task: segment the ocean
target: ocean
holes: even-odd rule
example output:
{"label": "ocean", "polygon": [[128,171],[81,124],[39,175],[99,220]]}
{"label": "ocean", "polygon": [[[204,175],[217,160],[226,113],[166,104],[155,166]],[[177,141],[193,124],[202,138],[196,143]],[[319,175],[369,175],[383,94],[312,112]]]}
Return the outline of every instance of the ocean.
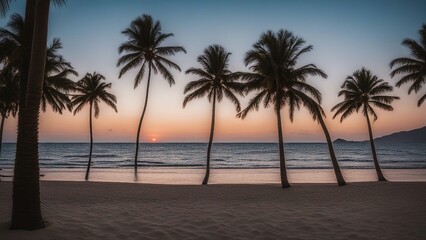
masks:
{"label": "ocean", "polygon": [[[221,169],[246,169],[279,168],[278,144],[274,143],[214,143],[212,148],[211,163],[212,168]],[[139,160],[139,166],[185,168],[201,168],[205,167],[207,143],[142,143],[140,147]],[[40,143],[40,165],[42,169],[66,168],[73,169],[83,168],[87,166],[89,147],[89,143]],[[383,169],[426,169],[426,144],[376,144],[379,161]],[[286,163],[289,169],[332,169],[327,143],[286,143],[285,148]],[[93,151],[92,168],[121,169],[133,168],[135,143],[95,143]],[[338,143],[334,144],[336,154],[341,167],[345,169],[369,169],[374,168],[369,142],[359,143]],[[13,168],[16,144],[4,142],[0,159],[0,168],[8,169]]]}

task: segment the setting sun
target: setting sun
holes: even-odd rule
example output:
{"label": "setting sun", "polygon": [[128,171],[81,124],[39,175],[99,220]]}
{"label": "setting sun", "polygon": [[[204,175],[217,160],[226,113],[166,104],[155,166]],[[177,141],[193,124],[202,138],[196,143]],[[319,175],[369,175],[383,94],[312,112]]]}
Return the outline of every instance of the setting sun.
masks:
{"label": "setting sun", "polygon": [[152,142],[156,142],[158,140],[156,138],[152,138]]}

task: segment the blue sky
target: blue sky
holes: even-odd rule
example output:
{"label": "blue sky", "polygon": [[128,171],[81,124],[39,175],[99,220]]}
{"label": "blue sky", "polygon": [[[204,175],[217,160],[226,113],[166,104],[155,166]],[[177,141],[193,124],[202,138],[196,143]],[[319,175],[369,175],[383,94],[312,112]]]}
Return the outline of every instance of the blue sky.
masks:
{"label": "blue sky", "polygon": [[[135,17],[148,13],[161,22],[164,32],[173,32],[175,36],[165,44],[184,46],[188,53],[173,57],[183,70],[196,65],[196,57],[210,44],[221,44],[232,53],[231,70],[247,70],[242,61],[245,53],[264,31],[286,29],[301,37],[314,46],[314,50],[301,58],[300,64],[314,63],[328,74],[328,80],[312,78],[309,82],[323,92],[323,104],[328,116],[327,122],[334,138],[366,139],[365,120],[360,116],[353,116],[342,124],[337,120],[331,120],[330,108],[339,101],[337,93],[346,76],[362,66],[370,68],[373,72],[393,85],[397,79],[390,79],[389,62],[396,57],[407,56],[408,52],[400,43],[406,37],[417,39],[420,26],[426,22],[426,1],[251,1],[182,1],[68,0],[64,7],[51,7],[49,34],[50,41],[55,37],[61,38],[64,48],[61,52],[80,74],[94,71],[101,72],[113,85],[113,92],[117,95],[119,114],[115,113],[105,107],[95,125],[99,141],[133,141],[143,102],[146,81],[137,89],[133,90],[134,71],[119,79],[116,64],[118,57],[117,48],[125,39],[120,33]],[[182,110],[183,87],[193,77],[174,71],[177,84],[171,88],[161,77],[154,77],[147,118],[142,131],[142,137],[146,142],[154,136],[161,141],[203,141],[207,139],[210,117],[209,103],[204,99],[190,104]],[[275,121],[272,110],[263,110],[251,113],[247,120],[236,119],[234,109],[229,102],[225,101],[219,106],[216,141],[272,141],[276,138]],[[415,105],[419,96],[414,95],[408,96],[406,86],[394,92],[403,99],[396,103],[394,113],[380,112],[380,118],[374,126],[377,135],[419,127],[426,125],[426,116]],[[87,141],[87,111],[74,117],[68,113],[60,116],[49,111],[41,116],[41,141]],[[283,111],[285,137],[290,141],[323,141],[321,129],[313,121],[306,123],[309,116],[303,109],[291,124]],[[5,135],[6,141],[15,141],[16,121],[7,121]],[[18,0],[12,3],[9,15],[15,12],[23,14],[25,1]],[[62,122],[73,125],[76,130],[71,134],[59,127]],[[176,130],[178,125],[191,125],[190,129]],[[9,16],[0,20],[0,26],[4,26]],[[241,100],[244,107],[250,97]]]}

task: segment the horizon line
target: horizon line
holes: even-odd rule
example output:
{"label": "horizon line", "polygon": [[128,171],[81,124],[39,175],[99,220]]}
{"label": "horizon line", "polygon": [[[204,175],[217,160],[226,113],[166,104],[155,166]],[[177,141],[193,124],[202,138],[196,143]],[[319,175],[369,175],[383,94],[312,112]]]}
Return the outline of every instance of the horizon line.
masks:
{"label": "horizon line", "polygon": [[[141,142],[139,143],[156,144],[178,144],[182,143],[193,144],[208,144],[208,142],[196,141],[193,142],[189,141],[180,141],[182,142],[174,141],[168,141],[166,142]],[[242,141],[224,141],[220,142],[213,142],[213,144],[217,143],[221,144],[225,143],[238,144],[242,144],[246,143],[248,144],[252,144],[256,143],[257,144],[261,143],[270,144],[278,144],[278,142],[272,141],[265,142],[247,141],[248,142]],[[90,141],[85,142],[83,141],[41,141],[38,143],[86,143],[90,144]],[[109,143],[130,144],[136,144],[135,142],[121,141],[113,142],[115,141],[102,141],[98,142],[92,142],[95,143],[102,143],[100,144]],[[306,143],[328,143],[326,142],[315,141],[307,142],[294,142],[290,141],[292,142],[284,142],[287,143],[297,143],[301,144]],[[9,141],[7,142],[2,142],[5,144],[16,144],[16,142]]]}

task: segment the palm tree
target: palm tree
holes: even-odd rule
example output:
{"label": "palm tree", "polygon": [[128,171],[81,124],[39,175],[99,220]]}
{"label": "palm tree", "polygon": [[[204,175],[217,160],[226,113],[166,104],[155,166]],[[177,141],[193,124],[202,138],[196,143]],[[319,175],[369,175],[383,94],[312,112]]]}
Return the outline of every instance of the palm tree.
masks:
{"label": "palm tree", "polygon": [[72,95],[72,100],[71,105],[75,107],[74,111],[74,115],[83,109],[86,104],[89,104],[90,110],[89,114],[90,132],[90,148],[89,159],[85,179],[88,180],[91,163],[93,143],[92,118],[93,113],[92,112],[94,109],[94,115],[96,119],[99,115],[100,111],[99,103],[103,102],[112,108],[117,112],[116,102],[116,97],[112,94],[107,91],[110,89],[112,84],[104,82],[105,78],[100,74],[95,72],[92,74],[88,73],[80,80],[76,84],[75,91],[79,93]]}
{"label": "palm tree", "polygon": [[18,79],[19,77],[16,71],[12,68],[6,68],[1,71],[0,76],[0,116],[1,120],[0,125],[0,157],[1,155],[2,141],[2,137],[5,119],[12,115],[14,118],[16,115],[18,110],[19,98],[17,93],[19,90],[19,83]]}
{"label": "palm tree", "polygon": [[281,117],[281,110],[284,106],[288,106],[289,110],[289,118],[293,122],[294,112],[300,105],[312,98],[319,102],[321,101],[321,95],[319,91],[305,82],[306,76],[315,76],[328,77],[325,73],[314,65],[310,64],[297,68],[296,66],[299,56],[311,50],[312,46],[304,46],[305,42],[302,38],[295,36],[289,31],[280,30],[277,32],[268,31],[262,34],[259,40],[253,45],[253,49],[247,52],[245,58],[245,62],[246,66],[250,65],[251,73],[238,73],[242,80],[246,81],[245,87],[247,92],[256,91],[256,96],[250,100],[248,106],[237,115],[244,119],[250,111],[258,109],[263,100],[263,106],[266,108],[273,105],[276,114],[278,131],[281,181],[282,188],[286,188],[290,187],[287,176],[284,152]]}
{"label": "palm tree", "polygon": [[14,172],[13,189],[13,201],[11,229],[34,229],[43,228],[45,225],[42,217],[40,204],[39,173],[38,138],[39,112],[41,100],[45,66],[48,25],[48,21],[50,0],[33,0],[35,3],[34,9],[29,10],[34,12],[33,37],[31,43],[31,58],[29,59],[28,78],[20,80],[20,86],[27,86],[25,97],[24,106],[20,105],[20,112],[18,120],[18,132]]}
{"label": "palm tree", "polygon": [[[46,51],[50,0],[27,0],[25,14],[27,20],[25,33],[25,37],[26,46],[29,46],[22,55],[24,60],[22,67],[23,74],[20,75],[20,102],[18,120],[18,134],[16,148],[16,157],[14,170],[13,193],[13,200],[11,229],[37,229],[45,227],[42,217],[40,203],[38,149],[38,123],[45,66]],[[58,5],[64,4],[65,0],[53,0]]]}
{"label": "palm tree", "polygon": [[[406,57],[398,58],[393,60],[390,64],[390,68],[397,67],[391,73],[391,77],[400,74],[405,74],[396,84],[397,87],[401,87],[403,84],[407,84],[412,83],[408,90],[408,94],[414,91],[416,93],[420,91],[422,87],[426,82],[426,24],[423,24],[421,29],[419,30],[420,38],[420,42],[410,39],[405,39],[402,44],[410,49],[411,54],[412,58]],[[426,99],[426,92],[418,101],[417,105],[420,107]]]}
{"label": "palm tree", "polygon": [[379,181],[386,181],[386,179],[383,175],[377,158],[370,120],[370,115],[373,116],[374,121],[376,121],[378,117],[373,107],[376,107],[388,111],[393,111],[391,104],[393,101],[398,99],[400,97],[384,95],[385,93],[392,92],[393,87],[382,79],[380,79],[369,70],[362,68],[362,69],[355,71],[352,75],[347,77],[341,87],[342,89],[337,96],[344,96],[344,100],[333,107],[331,111],[336,111],[333,117],[334,118],[341,114],[340,122],[341,122],[353,113],[361,110],[366,119],[368,127],[370,142],[375,168]]}
{"label": "palm tree", "polygon": [[163,33],[161,30],[161,26],[159,21],[154,21],[152,17],[148,15],[143,15],[142,17],[138,17],[121,33],[129,39],[119,47],[119,54],[125,53],[118,59],[117,67],[123,66],[120,71],[119,78],[121,78],[128,70],[135,68],[139,68],[135,78],[134,89],[138,86],[145,75],[146,69],[148,69],[147,85],[144,104],[138,127],[136,140],[135,165],[135,173],[137,173],[137,165],[139,145],[139,139],[142,122],[144,117],[148,101],[149,88],[151,77],[151,71],[155,74],[160,73],[168,82],[171,87],[175,82],[173,75],[171,73],[166,66],[176,69],[180,71],[180,67],[166,57],[172,56],[180,52],[186,53],[185,49],[180,46],[161,46],[165,40],[173,36],[173,33]]}
{"label": "palm tree", "polygon": [[242,94],[242,87],[241,83],[237,82],[238,77],[229,70],[229,57],[231,53],[227,52],[221,45],[211,45],[204,50],[203,54],[198,57],[197,61],[201,66],[201,68],[191,68],[186,71],[186,74],[192,74],[197,75],[198,79],[190,82],[185,86],[184,93],[188,95],[184,98],[183,107],[185,107],[189,101],[206,96],[207,95],[209,102],[212,102],[212,112],[211,127],[207,153],[206,173],[202,184],[205,185],[208,183],[210,172],[210,155],[214,132],[215,120],[215,112],[216,102],[220,102],[224,96],[230,100],[236,107],[237,112],[240,111],[240,104],[233,92]]}

